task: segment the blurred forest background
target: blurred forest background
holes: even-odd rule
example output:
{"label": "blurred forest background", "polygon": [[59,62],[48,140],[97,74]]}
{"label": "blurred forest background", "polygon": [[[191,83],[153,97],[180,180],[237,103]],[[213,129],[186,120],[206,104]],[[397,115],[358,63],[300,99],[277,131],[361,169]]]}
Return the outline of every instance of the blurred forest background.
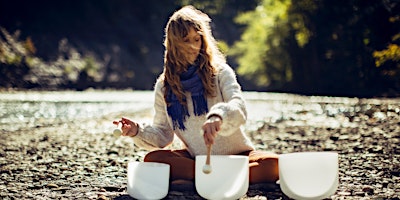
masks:
{"label": "blurred forest background", "polygon": [[400,97],[400,0],[150,0],[0,0],[0,89],[22,89],[55,90],[63,89],[84,90],[88,88],[103,89],[107,88],[120,89],[130,88],[138,90],[151,90],[163,66],[163,51],[164,27],[170,15],[184,5],[191,4],[209,14],[212,19],[213,33],[228,58],[229,64],[237,71],[239,80],[244,90],[282,92],[317,95],[371,97],[375,96]]}

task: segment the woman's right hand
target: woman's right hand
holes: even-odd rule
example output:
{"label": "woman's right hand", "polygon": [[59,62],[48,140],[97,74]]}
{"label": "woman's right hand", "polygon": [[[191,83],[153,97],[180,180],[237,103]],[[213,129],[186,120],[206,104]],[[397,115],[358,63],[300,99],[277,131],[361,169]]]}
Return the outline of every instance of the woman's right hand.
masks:
{"label": "woman's right hand", "polygon": [[206,121],[203,125],[202,128],[203,132],[203,136],[206,146],[213,145],[214,143],[215,137],[217,137],[217,135],[221,128],[222,122],[222,120],[220,116],[215,115],[213,116],[212,116],[208,119]]}
{"label": "woman's right hand", "polygon": [[127,118],[122,117],[121,120],[117,121],[113,121],[113,125],[114,124],[118,126],[119,123],[122,123],[121,129],[122,133],[122,136],[126,136],[133,137],[137,135],[139,127],[138,128],[138,124]]}

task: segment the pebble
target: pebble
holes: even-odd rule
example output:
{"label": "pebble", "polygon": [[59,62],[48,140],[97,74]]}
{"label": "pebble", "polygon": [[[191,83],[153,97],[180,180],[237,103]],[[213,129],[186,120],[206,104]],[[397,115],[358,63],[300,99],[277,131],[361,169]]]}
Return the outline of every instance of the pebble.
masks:
{"label": "pebble", "polygon": [[368,193],[366,194],[372,195],[374,192],[374,188],[373,188],[370,186],[365,186],[362,190],[362,191]]}
{"label": "pebble", "polygon": [[109,198],[102,194],[99,194],[97,198],[99,200],[109,200]]}
{"label": "pebble", "polygon": [[351,192],[343,191],[339,191],[341,192],[337,192],[337,195],[342,196],[350,196],[351,194]]}
{"label": "pebble", "polygon": [[59,186],[55,184],[51,183],[49,184],[47,184],[46,187],[51,188],[58,188]]}
{"label": "pebble", "polygon": [[365,196],[365,192],[361,191],[357,191],[353,193],[355,194],[353,195],[358,196]]}

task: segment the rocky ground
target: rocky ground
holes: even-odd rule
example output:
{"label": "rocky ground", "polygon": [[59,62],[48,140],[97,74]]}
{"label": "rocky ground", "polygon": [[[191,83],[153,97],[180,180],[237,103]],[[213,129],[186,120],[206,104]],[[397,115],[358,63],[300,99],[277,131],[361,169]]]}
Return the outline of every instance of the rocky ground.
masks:
{"label": "rocky ground", "polygon": [[[250,111],[261,108],[256,105],[269,105],[278,115],[261,119],[251,118],[245,127],[258,149],[283,153],[306,151],[335,151],[339,153],[339,178],[340,182],[337,192],[328,199],[400,199],[400,100],[357,100],[350,102],[328,98],[314,98],[304,97],[299,99],[266,100],[249,102]],[[132,115],[132,113],[118,113],[93,119],[76,122],[55,122],[33,128],[22,129],[15,131],[0,130],[0,199],[131,199],[126,191],[127,161],[137,160],[141,161],[147,152],[134,147],[127,138],[113,139],[111,132],[112,128],[111,121],[124,115],[136,118],[150,118],[152,111],[146,110]],[[249,192],[241,199],[286,199],[278,186],[264,185],[250,186]],[[201,199],[194,190],[180,190],[183,188],[172,188],[166,199]]]}

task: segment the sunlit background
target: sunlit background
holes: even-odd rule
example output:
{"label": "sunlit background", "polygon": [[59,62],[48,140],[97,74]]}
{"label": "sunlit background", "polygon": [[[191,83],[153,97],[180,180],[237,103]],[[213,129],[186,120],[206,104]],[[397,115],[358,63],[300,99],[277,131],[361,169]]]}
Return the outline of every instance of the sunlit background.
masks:
{"label": "sunlit background", "polygon": [[30,1],[18,0],[12,1],[0,0],[0,86],[3,90],[22,89],[57,90],[61,89],[84,90],[88,88],[103,89],[117,89],[152,90],[155,79],[162,70],[164,48],[162,44],[164,35],[164,28],[169,16],[183,5],[191,4],[209,14],[213,20],[211,26],[222,51],[227,55],[229,63],[236,71],[244,90],[255,91],[268,91],[318,95],[368,97],[385,96],[399,96],[400,86],[400,2],[396,0],[385,0],[363,1],[358,0],[340,1],[305,0],[174,0],[160,1],[156,0],[136,1],[120,0],[112,1],[104,0],[94,1],[86,0],[58,1],[44,0]]}

